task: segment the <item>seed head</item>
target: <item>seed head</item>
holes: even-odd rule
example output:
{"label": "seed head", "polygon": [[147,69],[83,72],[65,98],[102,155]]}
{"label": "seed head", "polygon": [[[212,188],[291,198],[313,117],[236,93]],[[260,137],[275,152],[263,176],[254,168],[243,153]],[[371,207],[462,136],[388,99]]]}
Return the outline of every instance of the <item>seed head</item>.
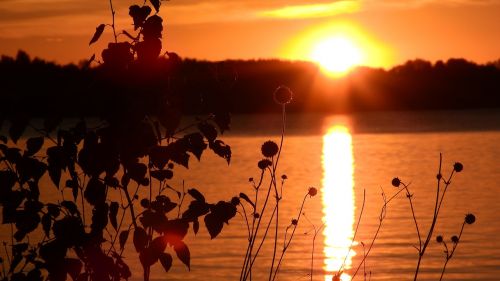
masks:
{"label": "seed head", "polygon": [[284,174],[281,176],[282,180],[286,180],[287,179],[287,175],[285,174]]}
{"label": "seed head", "polygon": [[262,145],[261,150],[262,154],[266,157],[271,157],[275,156],[278,152],[279,148],[277,144],[275,142],[271,141],[267,141]]}
{"label": "seed head", "polygon": [[459,240],[458,236],[455,235],[451,237],[451,241],[455,244],[456,244],[460,241]]}
{"label": "seed head", "polygon": [[456,162],[453,167],[455,168],[453,169],[457,172],[461,172],[463,170],[463,166],[460,162]]}
{"label": "seed head", "polygon": [[247,180],[250,182],[253,182],[254,181],[253,177],[251,177]]}
{"label": "seed head", "polygon": [[292,219],[291,224],[295,226],[298,224],[298,220],[296,219]]}
{"label": "seed head", "polygon": [[400,179],[396,177],[396,178],[393,179],[392,182],[391,182],[394,187],[399,187],[401,183]]}
{"label": "seed head", "polygon": [[468,224],[472,224],[474,223],[476,219],[474,215],[470,213],[468,214],[466,214],[465,218],[465,222]]}
{"label": "seed head", "polygon": [[275,102],[281,105],[287,104],[291,102],[293,94],[291,90],[288,87],[284,86],[279,86],[275,91],[273,95]]}
{"label": "seed head", "polygon": [[436,242],[438,243],[442,243],[443,241],[443,237],[440,235],[439,234],[436,238]]}
{"label": "seed head", "polygon": [[310,187],[308,191],[308,194],[312,197],[316,195],[317,193],[317,189],[314,187]]}
{"label": "seed head", "polygon": [[267,159],[263,159],[258,162],[258,167],[263,170],[270,166],[272,163],[271,161]]}
{"label": "seed head", "polygon": [[253,217],[254,215],[254,218],[258,219],[260,217],[259,213],[254,213]]}

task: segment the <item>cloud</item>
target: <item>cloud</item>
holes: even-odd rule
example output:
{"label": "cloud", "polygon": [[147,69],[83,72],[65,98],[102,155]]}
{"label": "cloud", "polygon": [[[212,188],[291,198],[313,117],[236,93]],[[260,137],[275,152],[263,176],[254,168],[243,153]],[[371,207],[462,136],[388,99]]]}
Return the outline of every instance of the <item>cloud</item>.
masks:
{"label": "cloud", "polygon": [[413,8],[418,8],[429,5],[454,6],[458,6],[473,5],[477,6],[490,5],[498,5],[498,1],[492,0],[386,0],[382,1],[378,0],[362,0],[365,7],[372,8],[380,7],[387,8],[400,8],[404,9]]}
{"label": "cloud", "polygon": [[276,9],[262,11],[259,14],[264,17],[297,19],[298,18],[314,18],[335,16],[335,15],[352,13],[356,12],[360,10],[360,5],[359,1],[336,1],[338,2],[310,4],[302,5],[287,6]]}

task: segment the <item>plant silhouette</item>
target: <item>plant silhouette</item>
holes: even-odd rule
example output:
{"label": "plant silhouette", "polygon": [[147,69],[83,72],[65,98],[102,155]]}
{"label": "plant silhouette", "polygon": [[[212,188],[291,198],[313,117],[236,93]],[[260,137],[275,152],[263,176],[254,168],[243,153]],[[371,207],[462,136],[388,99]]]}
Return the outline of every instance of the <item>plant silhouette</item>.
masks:
{"label": "plant silhouette", "polygon": [[[23,109],[6,116],[9,121],[8,138],[2,135],[0,147],[0,204],[2,208],[2,223],[11,225],[12,241],[4,243],[7,257],[7,270],[2,273],[2,280],[66,280],[69,275],[74,280],[126,280],[131,277],[131,272],[123,257],[125,247],[132,242],[142,264],[144,280],[149,280],[151,266],[159,263],[168,273],[175,255],[189,270],[191,257],[189,248],[184,239],[190,229],[197,234],[201,219],[213,239],[236,214],[235,199],[209,203],[197,188],[175,188],[167,183],[174,176],[174,166],[179,165],[188,168],[193,155],[199,161],[204,151],[211,150],[230,164],[232,148],[220,139],[220,135],[229,128],[230,119],[228,111],[219,99],[207,97],[198,103],[210,114],[197,119],[187,127],[180,127],[184,99],[175,90],[178,85],[177,67],[179,58],[173,53],[165,60],[158,59],[161,50],[162,20],[159,15],[160,1],[150,0],[154,10],[145,4],[141,6],[134,5],[129,8],[136,36],[124,31],[129,41],[118,41],[114,20],[115,13],[111,0],[112,25],[99,24],[88,45],[97,41],[109,26],[113,30],[114,40],[102,52],[101,81],[92,81],[94,87],[98,87],[108,92],[99,121],[82,116],[79,121],[68,126],[59,115],[46,118],[41,126],[34,125]],[[62,197],[54,202],[42,201],[41,193],[54,192],[54,188]],[[168,85],[160,85],[164,92],[152,86],[161,74],[170,78]],[[132,90],[118,86],[122,80],[132,81],[137,86]],[[149,196],[142,198],[138,196],[140,189],[146,189]],[[53,186],[45,186],[46,181],[41,180],[47,174]],[[23,138],[24,131],[30,131],[27,138]]]}

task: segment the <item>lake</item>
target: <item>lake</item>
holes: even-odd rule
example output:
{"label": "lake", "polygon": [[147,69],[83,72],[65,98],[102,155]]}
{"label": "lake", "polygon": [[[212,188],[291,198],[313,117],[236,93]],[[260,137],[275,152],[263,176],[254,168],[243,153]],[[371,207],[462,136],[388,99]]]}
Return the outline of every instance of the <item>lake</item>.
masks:
{"label": "lake", "polygon": [[[284,258],[278,280],[310,280],[311,254],[314,280],[330,280],[346,259],[342,280],[350,280],[369,247],[379,225],[379,218],[383,204],[382,190],[388,198],[399,190],[390,183],[395,176],[409,185],[416,217],[423,240],[431,224],[435,201],[439,154],[443,155],[443,177],[448,178],[455,162],[463,162],[464,170],[454,175],[445,197],[435,231],[423,260],[418,280],[438,280],[445,260],[443,245],[434,241],[439,233],[451,248],[450,237],[459,233],[466,214],[473,213],[477,219],[473,225],[466,225],[455,255],[448,264],[444,280],[497,280],[500,275],[500,247],[498,215],[500,211],[500,111],[488,111],[444,111],[371,113],[337,116],[307,115],[288,115],[284,142],[278,172],[287,176],[283,189],[283,199],[280,206],[280,228],[278,236],[278,254],[282,248],[285,230],[293,218],[297,218],[301,202],[309,187],[317,187],[318,195],[307,199],[294,239]],[[222,199],[227,200],[241,192],[253,196],[253,189],[248,177],[258,179],[260,174],[257,163],[261,159],[260,146],[269,139],[279,143],[281,128],[281,115],[249,115],[234,117],[231,131],[221,138],[231,146],[233,155],[230,165],[210,151],[204,153],[200,162],[191,161],[189,170],[179,167],[174,168],[175,175],[169,184],[180,189],[195,187],[204,193],[208,201],[214,203]],[[166,275],[158,264],[153,267],[151,280],[238,280],[247,241],[245,221],[238,214],[223,230],[220,236],[212,240],[203,224],[196,236],[190,231],[186,240],[191,252],[191,272],[175,256],[172,270]],[[357,273],[356,280],[363,280],[366,272],[366,280],[412,280],[418,257],[419,241],[408,200],[403,191],[389,203],[380,230],[366,262]],[[266,241],[254,266],[252,280],[267,280],[273,247],[271,238]],[[133,273],[133,280],[142,280],[142,269],[132,249],[124,254]],[[361,212],[363,212],[352,250],[348,251]],[[2,239],[9,235],[2,227]],[[314,227],[320,229],[314,240]]]}

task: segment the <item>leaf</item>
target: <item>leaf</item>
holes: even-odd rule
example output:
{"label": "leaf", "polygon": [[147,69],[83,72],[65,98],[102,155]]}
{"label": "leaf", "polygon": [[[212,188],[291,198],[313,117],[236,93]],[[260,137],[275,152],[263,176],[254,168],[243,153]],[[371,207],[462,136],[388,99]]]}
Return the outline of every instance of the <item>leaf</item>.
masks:
{"label": "leaf", "polygon": [[147,171],[147,167],[145,164],[141,163],[131,163],[133,164],[127,165],[127,170],[129,177],[138,183],[141,183],[145,176]]}
{"label": "leaf", "polygon": [[150,172],[151,177],[152,177],[160,181],[162,181],[166,179],[171,179],[173,176],[173,172],[170,170],[156,170]]}
{"label": "leaf", "polygon": [[245,193],[240,193],[239,196],[241,198],[248,202],[251,206],[252,204],[252,206],[255,210],[255,205]]}
{"label": "leaf", "polygon": [[230,146],[225,144],[223,141],[219,140],[215,140],[214,142],[210,143],[209,147],[219,156],[225,159],[229,165],[231,158],[231,150]]}
{"label": "leaf", "polygon": [[144,249],[140,251],[139,256],[140,261],[144,269],[151,266],[157,262],[158,260],[158,253],[154,252],[154,250],[150,248],[144,248]]}
{"label": "leaf", "polygon": [[188,194],[189,194],[196,200],[203,202],[205,202],[205,199],[201,192],[194,188],[192,188],[187,190]]}
{"label": "leaf", "polygon": [[236,215],[236,207],[232,204],[228,202],[220,201],[215,205],[210,206],[211,213],[205,216],[204,220],[208,231],[211,236],[211,239],[214,239],[221,231],[223,227],[223,223],[228,223],[230,219]]}
{"label": "leaf", "polygon": [[198,124],[198,129],[202,132],[205,137],[209,142],[213,142],[216,139],[217,135],[217,131],[214,126],[208,123],[205,122],[203,123]]}
{"label": "leaf", "polygon": [[79,214],[78,208],[77,207],[75,203],[71,201],[62,201],[61,204],[61,206],[65,207],[72,215]]}
{"label": "leaf", "polygon": [[109,219],[111,223],[115,230],[117,230],[117,214],[119,209],[119,205],[118,202],[111,202],[110,207],[109,215]]}
{"label": "leaf", "polygon": [[137,252],[140,252],[145,249],[147,243],[148,237],[146,231],[141,227],[137,227],[134,231],[133,241],[135,248]]}
{"label": "leaf", "polygon": [[42,225],[44,231],[46,236],[49,237],[50,230],[51,226],[51,218],[49,214],[44,214],[42,217],[41,221]]}
{"label": "leaf", "polygon": [[27,146],[26,153],[27,155],[31,156],[38,152],[42,147],[44,142],[44,137],[32,137],[34,138],[29,138],[26,143],[26,148]]}
{"label": "leaf", "polygon": [[190,252],[187,246],[184,242],[180,241],[174,245],[174,251],[176,252],[177,256],[188,268],[190,271]]}
{"label": "leaf", "polygon": [[48,157],[47,161],[48,165],[49,176],[58,189],[59,187],[61,175],[61,170],[66,168],[67,164],[66,163],[66,157],[64,152],[63,147],[57,146],[52,147],[48,148],[46,153]]}
{"label": "leaf", "polygon": [[198,219],[197,219],[193,221],[193,230],[196,236],[197,232],[198,234],[199,228],[199,223]]}
{"label": "leaf", "polygon": [[203,137],[200,133],[195,133],[184,136],[188,143],[188,151],[192,152],[197,158],[199,161],[201,158],[201,156],[204,150],[207,148],[207,144],[204,142]]}
{"label": "leaf", "polygon": [[100,24],[100,25],[96,27],[96,30],[92,38],[89,43],[89,45],[90,45],[94,43],[99,39],[103,32],[105,27],[105,24]]}
{"label": "leaf", "polygon": [[49,203],[46,205],[47,207],[48,214],[55,218],[57,218],[58,217],[60,213],[60,209],[58,205],[51,203]]}
{"label": "leaf", "polygon": [[167,253],[161,253],[159,257],[159,260],[161,264],[165,270],[165,272],[168,272],[172,265],[172,262],[173,260],[171,255]]}
{"label": "leaf", "polygon": [[222,231],[223,225],[223,221],[218,218],[215,214],[211,213],[207,215],[206,215],[204,219],[205,224],[208,231],[211,237],[211,239],[214,239]]}
{"label": "leaf", "polygon": [[92,177],[89,181],[86,188],[85,187],[84,195],[85,199],[92,205],[96,205],[105,201],[106,197],[106,188],[104,184],[98,178],[94,177]]}
{"label": "leaf", "polygon": [[182,214],[182,218],[193,220],[197,219],[197,218],[206,214],[209,212],[209,204],[196,200],[192,201],[191,201],[190,205],[189,205],[187,210]]}
{"label": "leaf", "polygon": [[124,250],[124,246],[128,238],[129,234],[129,230],[125,230],[120,233],[119,238],[120,249]]}
{"label": "leaf", "polygon": [[155,9],[158,14],[160,7],[160,0],[150,0],[151,3]]}

